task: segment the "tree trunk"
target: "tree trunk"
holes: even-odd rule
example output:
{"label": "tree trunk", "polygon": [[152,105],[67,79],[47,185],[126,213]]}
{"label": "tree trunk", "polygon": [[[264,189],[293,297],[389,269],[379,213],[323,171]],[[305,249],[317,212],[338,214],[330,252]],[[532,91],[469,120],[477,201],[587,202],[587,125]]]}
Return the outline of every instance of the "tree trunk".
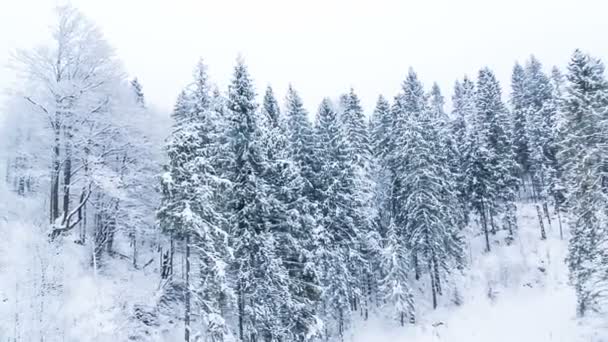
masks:
{"label": "tree trunk", "polygon": [[550,215],[548,207],[547,201],[544,201],[543,204],[543,210],[547,218],[549,229],[549,231],[552,231],[552,224]]}
{"label": "tree trunk", "polygon": [[59,216],[59,184],[60,162],[59,160],[60,156],[60,144],[59,117],[59,113],[57,113],[56,116],[54,132],[54,143],[52,157],[51,183],[50,192],[50,223],[53,225]]}
{"label": "tree trunk", "polygon": [[563,231],[561,218],[560,209],[557,203],[555,206],[555,210],[557,215],[558,221],[559,226],[560,240],[563,240]]}
{"label": "tree trunk", "polygon": [[485,208],[483,200],[480,203],[480,208],[479,212],[481,219],[483,232],[485,237],[486,247],[486,252],[490,252],[491,251],[489,239],[489,235],[487,222],[485,212]]}
{"label": "tree trunk", "polygon": [[[87,223],[87,204],[85,203],[82,208],[82,219],[80,223],[80,240],[83,245],[86,243]],[[88,145],[84,149],[85,156],[84,163],[84,171],[85,179],[88,183],[90,180],[89,170],[88,163],[89,155],[90,151]],[[90,145],[90,141],[88,144]]]}
{"label": "tree trunk", "polygon": [[63,204],[62,208],[63,212],[63,224],[69,227],[69,222],[66,222],[69,211],[70,196],[71,178],[71,149],[66,145],[66,158],[64,163],[63,180]]}
{"label": "tree trunk", "polygon": [[415,279],[418,280],[420,279],[420,274],[418,262],[418,257],[416,252],[414,252],[413,255],[413,259],[415,275]]}
{"label": "tree trunk", "polygon": [[494,209],[489,207],[488,212],[490,220],[490,224],[491,230],[492,235],[496,235],[497,231],[497,229],[494,220]]}
{"label": "tree trunk", "polygon": [[437,294],[440,295],[442,295],[442,291],[441,282],[438,264],[437,259],[437,258],[434,254],[433,259],[433,274],[435,278],[435,286],[437,290]]}
{"label": "tree trunk", "polygon": [[541,237],[541,240],[546,240],[546,233],[543,220],[542,221],[542,216],[540,207],[537,203],[535,206],[537,211],[537,215],[539,220]]}
{"label": "tree trunk", "polygon": [[435,274],[434,276],[432,261],[429,266],[430,266],[429,273],[431,281],[432,297],[433,309],[436,309],[437,307],[437,293],[436,289]]}
{"label": "tree trunk", "polygon": [[171,234],[170,243],[170,254],[169,273],[167,274],[172,275],[173,275],[174,265],[174,255],[175,249],[174,238],[173,234]]}
{"label": "tree trunk", "polygon": [[134,228],[132,235],[132,239],[131,243],[133,248],[132,261],[133,267],[136,268],[137,268],[137,239],[135,230]]}
{"label": "tree trunk", "polygon": [[190,342],[190,324],[191,304],[190,302],[191,298],[191,294],[189,281],[190,265],[190,234],[186,232],[185,249],[186,259],[185,282],[185,312],[184,316],[185,326],[185,333],[184,337],[186,342]]}
{"label": "tree trunk", "polygon": [[238,290],[238,317],[239,331],[239,335],[240,341],[244,341],[244,305],[245,305],[244,301],[244,297],[242,281],[240,281],[238,287],[237,292]]}

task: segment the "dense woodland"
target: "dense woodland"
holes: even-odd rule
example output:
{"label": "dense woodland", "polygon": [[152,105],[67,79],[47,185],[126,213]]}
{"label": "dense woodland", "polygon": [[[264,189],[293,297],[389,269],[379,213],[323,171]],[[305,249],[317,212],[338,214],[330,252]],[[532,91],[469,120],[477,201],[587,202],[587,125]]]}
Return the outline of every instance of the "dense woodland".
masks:
{"label": "dense woodland", "polygon": [[[606,306],[608,279],[608,81],[601,61],[582,51],[574,51],[568,65],[547,70],[534,56],[513,67],[510,89],[502,88],[492,70],[486,67],[455,82],[451,95],[451,112],[445,112],[446,96],[435,83],[428,87],[410,67],[396,96],[379,96],[373,113],[365,113],[354,88],[346,91],[338,100],[323,99],[315,113],[308,113],[295,87],[290,85],[285,99],[276,99],[272,88],[256,90],[244,59],[237,59],[228,89],[218,89],[209,78],[203,59],[194,66],[192,80],[177,97],[168,130],[147,105],[142,84],[129,78],[98,28],[73,7],[59,8],[51,42],[45,46],[15,53],[12,63],[23,84],[11,92],[2,136],[8,185],[17,195],[32,198],[43,205],[43,231],[49,245],[79,245],[89,256],[91,269],[102,274],[116,261],[129,264],[130,272],[152,271],[161,294],[155,305],[135,306],[129,317],[151,330],[164,319],[181,328],[186,341],[341,341],[355,321],[386,313],[403,329],[418,323],[420,305],[463,304],[453,277],[467,268],[465,229],[473,226],[485,241],[485,253],[493,253],[496,235],[503,246],[515,243],[518,234],[517,203],[530,201],[537,210],[539,241],[552,229],[570,240],[567,263],[580,317]],[[423,299],[412,291],[421,283],[427,290]],[[48,291],[56,290],[52,276],[43,283]],[[561,232],[566,222],[572,229],[569,237]],[[134,332],[130,339],[147,340]]]}

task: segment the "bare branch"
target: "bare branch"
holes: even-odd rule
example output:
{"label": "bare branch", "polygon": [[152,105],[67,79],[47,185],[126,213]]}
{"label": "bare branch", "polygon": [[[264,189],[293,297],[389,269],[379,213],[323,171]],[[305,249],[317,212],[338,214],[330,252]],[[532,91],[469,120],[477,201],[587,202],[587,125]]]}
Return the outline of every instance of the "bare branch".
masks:
{"label": "bare branch", "polygon": [[89,183],[88,189],[84,198],[80,202],[77,207],[72,210],[64,219],[60,227],[55,227],[50,235],[51,240],[53,240],[58,236],[73,229],[82,219],[80,216],[74,223],[70,224],[69,223],[72,217],[79,212],[88,201],[92,192],[91,189],[92,185],[93,184]]}
{"label": "bare branch", "polygon": [[24,99],[31,103],[33,105],[37,107],[47,114],[49,121],[50,124],[52,129],[58,129],[55,125],[52,119],[52,116],[46,108],[33,100],[28,96],[24,96]]}

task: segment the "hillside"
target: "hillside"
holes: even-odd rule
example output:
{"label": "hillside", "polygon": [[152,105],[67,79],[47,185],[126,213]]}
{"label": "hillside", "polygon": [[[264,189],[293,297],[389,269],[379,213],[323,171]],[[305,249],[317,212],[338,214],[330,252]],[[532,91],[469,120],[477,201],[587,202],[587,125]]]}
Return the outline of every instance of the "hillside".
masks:
{"label": "hillside", "polygon": [[[565,240],[560,240],[557,226],[547,232],[548,240],[540,241],[536,213],[532,204],[520,204],[518,210],[519,233],[514,243],[508,247],[501,232],[493,237],[492,252],[483,253],[483,238],[474,224],[467,229],[469,265],[450,285],[449,293],[443,297],[439,308],[433,312],[428,301],[428,288],[422,280],[416,289],[421,310],[419,323],[401,328],[387,313],[380,313],[368,321],[357,321],[347,340],[355,342],[411,341],[415,342],[466,341],[603,342],[608,336],[600,321],[580,320],[575,317],[575,295],[567,280],[567,270],[564,263],[568,231],[565,225]],[[166,320],[153,327],[144,325],[132,315],[136,307],[156,306],[160,290],[159,268],[155,263],[142,270],[134,270],[126,260],[117,259],[100,274],[90,267],[90,254],[79,245],[66,240],[59,244],[49,243],[39,225],[37,200],[25,199],[3,190],[0,222],[0,232],[4,238],[0,242],[0,330],[2,336],[16,336],[17,340],[72,341],[124,341],[126,336],[144,336],[144,341],[173,341],[181,338],[183,322]],[[461,299],[461,305],[454,304],[456,289]]]}
{"label": "hillside", "polygon": [[[428,310],[422,314],[424,320],[415,326],[397,327],[384,317],[359,324],[352,334],[354,342],[399,341],[432,342],[443,341],[465,341],[472,342],[483,341],[506,342],[520,341],[549,342],[599,342],[608,340],[606,323],[589,319],[580,320],[575,317],[575,292],[568,283],[568,271],[564,262],[567,252],[568,226],[564,224],[564,240],[560,240],[555,215],[552,229],[547,232],[547,241],[540,241],[537,215],[534,206],[528,203],[519,203],[518,210],[519,233],[514,244],[507,247],[499,235],[494,237],[493,251],[480,257],[475,257],[458,282],[454,285],[462,291],[463,305],[457,306],[451,302],[445,303],[437,311]],[[476,256],[483,254],[483,237],[476,233],[478,228],[469,226],[469,253]],[[424,289],[419,287],[420,295],[424,297]]]}

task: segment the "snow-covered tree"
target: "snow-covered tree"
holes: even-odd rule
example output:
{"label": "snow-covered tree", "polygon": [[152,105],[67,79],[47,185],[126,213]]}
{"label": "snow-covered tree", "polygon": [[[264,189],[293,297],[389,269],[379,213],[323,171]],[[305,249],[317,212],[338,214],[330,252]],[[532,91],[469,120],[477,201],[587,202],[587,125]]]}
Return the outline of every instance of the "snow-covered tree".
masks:
{"label": "snow-covered tree", "polygon": [[511,95],[510,102],[512,110],[513,132],[513,137],[514,151],[519,169],[519,175],[522,180],[522,184],[525,186],[524,178],[528,175],[530,167],[529,155],[530,153],[528,144],[527,125],[526,82],[526,77],[524,69],[519,63],[516,63],[513,69],[511,80]]}
{"label": "snow-covered tree", "polygon": [[372,155],[372,161],[371,170],[374,187],[372,201],[374,210],[375,224],[381,237],[385,238],[391,216],[391,194],[392,180],[393,176],[389,167],[389,160],[388,159],[392,152],[391,139],[393,132],[393,122],[390,104],[383,96],[379,96],[374,111],[370,120],[370,140]]}
{"label": "snow-covered tree", "polygon": [[[405,205],[408,197],[411,193],[410,184],[405,179],[408,175],[411,160],[412,156],[408,150],[412,143],[412,138],[411,121],[416,119],[428,110],[426,94],[422,85],[413,69],[410,68],[406,79],[403,83],[401,93],[396,96],[392,109],[394,122],[392,140],[391,145],[394,146],[389,162],[394,178],[392,181],[392,212],[395,223],[404,235],[400,237],[406,241],[406,246],[409,250],[413,241],[411,238],[413,231],[405,229],[407,222],[409,213]],[[420,266],[417,253],[411,252],[412,264],[416,279],[420,279]]]}
{"label": "snow-covered tree", "polygon": [[368,126],[360,101],[352,87],[349,92],[341,96],[339,118],[340,126],[343,131],[350,161],[355,167],[354,185],[356,189],[357,198],[352,204],[354,211],[361,213],[358,217],[362,220],[355,222],[361,232],[358,244],[360,258],[353,258],[350,262],[351,273],[356,274],[356,282],[351,284],[352,298],[352,307],[355,312],[360,305],[363,316],[367,318],[372,294],[376,289],[376,272],[378,261],[378,244],[380,240],[373,217],[374,208],[371,206],[372,202],[374,184],[371,174],[371,149]]}
{"label": "snow-covered tree", "polygon": [[231,265],[237,294],[238,320],[238,336],[243,341],[272,340],[283,339],[288,332],[281,322],[280,307],[275,304],[291,301],[289,287],[289,275],[276,251],[278,242],[267,217],[270,213],[270,187],[263,174],[268,167],[260,126],[260,116],[257,110],[253,82],[243,61],[238,60],[228,92],[227,106],[230,122],[228,130],[228,141],[231,147],[234,160],[234,167],[229,174],[233,185],[228,195],[228,201],[231,212],[230,231],[231,245],[234,251],[234,260]]}
{"label": "snow-covered tree", "polygon": [[407,131],[406,140],[407,144],[398,147],[403,155],[409,156],[407,163],[401,169],[401,184],[407,184],[408,191],[400,200],[400,209],[403,213],[403,230],[407,239],[409,252],[414,255],[419,268],[426,271],[430,278],[433,307],[437,307],[437,296],[442,293],[442,283],[446,276],[454,267],[454,263],[462,258],[462,244],[458,235],[459,206],[458,206],[453,173],[449,162],[447,140],[444,135],[448,133],[437,87],[431,97],[433,106],[427,106],[419,103],[425,98],[415,97],[419,92],[408,93],[409,89],[418,90],[423,88],[412,70],[406,79],[405,98],[409,98],[412,104],[419,104],[419,106],[405,104],[407,117],[404,122]]}
{"label": "snow-covered tree", "polygon": [[381,290],[384,295],[384,300],[392,307],[397,319],[402,327],[405,325],[406,319],[412,324],[416,322],[416,314],[413,295],[409,284],[408,273],[411,268],[409,254],[404,241],[400,238],[403,234],[398,232],[398,228],[391,219],[387,229],[387,233],[386,244],[382,252],[382,265],[385,275],[381,282]]}
{"label": "snow-covered tree", "polygon": [[[542,207],[550,228],[551,224],[551,217],[549,213],[548,204],[555,192],[557,182],[555,137],[554,131],[557,109],[557,104],[555,100],[550,80],[543,72],[541,63],[532,55],[525,67],[525,95],[524,100],[526,105],[527,121],[526,129],[529,145],[530,172],[532,177],[532,185],[534,196]],[[540,218],[540,208],[536,207]],[[542,218],[539,224],[543,225]]]}
{"label": "snow-covered tree", "polygon": [[298,93],[292,86],[289,86],[285,102],[286,110],[287,134],[289,139],[290,153],[291,157],[297,164],[301,171],[303,177],[306,182],[305,194],[310,198],[312,198],[314,183],[313,167],[314,169],[312,151],[314,143],[313,130],[312,124],[309,119],[308,114]]}
{"label": "snow-covered tree", "polygon": [[499,212],[504,211],[506,216],[505,227],[509,233],[509,239],[511,239],[516,229],[514,208],[512,204],[515,200],[515,194],[518,184],[514,152],[512,146],[511,127],[507,110],[501,98],[501,88],[493,72],[487,68],[482,68],[479,73],[476,90],[476,114],[475,131],[476,136],[473,166],[476,170],[473,183],[474,189],[474,202],[482,221],[482,226],[486,240],[486,250],[490,250],[488,231],[495,233],[497,229],[495,219]]}
{"label": "snow-covered tree", "polygon": [[608,282],[607,272],[608,258],[606,251],[608,236],[606,226],[608,202],[606,184],[606,148],[608,141],[608,84],[604,72],[604,66],[602,62],[576,49],[568,65],[567,81],[560,108],[560,150],[558,156],[564,172],[564,178],[567,191],[566,203],[571,216],[572,235],[569,244],[569,252],[567,261],[570,272],[570,279],[576,291],[577,297],[577,311],[581,316],[591,310],[600,310],[606,303],[605,289]]}
{"label": "snow-covered tree", "polygon": [[281,308],[279,318],[286,335],[297,341],[307,341],[317,333],[316,309],[320,295],[319,281],[313,253],[314,242],[313,229],[316,224],[312,204],[305,195],[305,182],[297,165],[290,157],[289,142],[285,119],[280,110],[272,88],[268,87],[263,99],[261,125],[267,165],[263,177],[267,181],[270,193],[268,223],[270,230],[277,242],[277,253],[289,275],[290,300],[280,303]]}
{"label": "snow-covered tree", "polygon": [[353,288],[359,281],[358,274],[353,273],[352,263],[360,259],[360,227],[357,223],[364,221],[363,213],[357,209],[363,206],[357,193],[356,182],[356,165],[351,161],[347,138],[340,126],[338,115],[329,100],[325,99],[321,104],[317,113],[315,130],[316,142],[315,156],[318,169],[316,190],[319,209],[319,227],[316,234],[316,257],[320,266],[322,284],[324,288],[322,313],[327,324],[326,336],[337,336],[343,340],[346,329],[350,326],[353,294]]}
{"label": "snow-covered tree", "polygon": [[[216,192],[225,180],[222,173],[216,169],[217,164],[219,138],[218,119],[212,105],[212,99],[205,65],[201,62],[196,67],[193,86],[180,94],[174,109],[174,126],[167,148],[169,159],[167,170],[162,176],[162,202],[157,214],[161,228],[173,237],[184,241],[186,266],[185,273],[186,296],[185,301],[185,340],[189,340],[193,332],[204,334],[211,341],[222,341],[231,335],[221,311],[223,298],[230,294],[227,274],[229,262],[228,238],[222,204],[217,198]],[[202,331],[195,329],[191,322],[193,316],[202,322]]]}
{"label": "snow-covered tree", "polygon": [[453,173],[461,214],[460,227],[462,228],[469,223],[469,218],[472,202],[472,196],[471,189],[475,172],[472,155],[476,148],[474,139],[475,135],[472,129],[474,123],[475,113],[475,84],[470,80],[466,76],[462,82],[456,81],[454,88],[454,93],[452,99],[453,108],[452,113],[451,123],[449,127],[448,140],[451,149],[452,175]]}
{"label": "snow-covered tree", "polygon": [[[39,114],[45,116],[53,135],[52,144],[49,201],[50,212],[48,217],[53,225],[52,236],[56,236],[74,229],[81,221],[83,206],[87,203],[94,185],[99,185],[93,178],[84,176],[87,180],[76,185],[76,173],[83,173],[87,167],[90,175],[94,176],[92,158],[107,160],[121,149],[110,144],[112,138],[116,133],[115,126],[107,125],[119,104],[116,97],[116,91],[125,88],[119,85],[125,80],[121,66],[99,29],[76,9],[69,6],[57,7],[57,23],[53,28],[52,43],[48,46],[43,46],[31,51],[19,51],[16,55],[16,65],[33,87],[18,92],[23,99],[32,105]],[[72,206],[72,190],[82,189],[82,201],[77,200]],[[100,139],[107,139],[105,144],[89,144],[93,137]]]}

